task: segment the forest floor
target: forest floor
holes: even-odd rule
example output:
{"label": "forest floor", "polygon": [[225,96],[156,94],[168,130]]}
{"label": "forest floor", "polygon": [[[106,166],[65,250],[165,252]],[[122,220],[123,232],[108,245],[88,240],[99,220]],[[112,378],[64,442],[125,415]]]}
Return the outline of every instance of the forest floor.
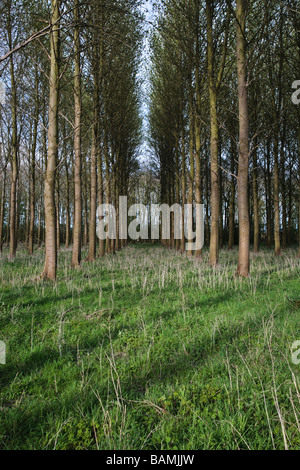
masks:
{"label": "forest floor", "polygon": [[247,280],[235,278],[238,252],[221,251],[220,267],[214,271],[209,267],[207,250],[201,262],[155,246],[142,245],[129,247],[115,256],[97,260],[94,264],[83,263],[80,270],[70,270],[71,252],[60,252],[57,284],[37,279],[43,268],[43,251],[37,251],[31,259],[20,249],[14,263],[10,263],[4,253],[0,261],[0,338],[7,346],[6,365],[0,365],[0,449],[109,449],[113,450],[230,449],[300,449],[300,366],[292,362],[293,341],[300,340],[299,304],[292,301],[300,298],[300,263],[294,250],[286,250],[281,258],[275,259],[270,251],[263,250],[259,255],[251,255],[251,277]]}

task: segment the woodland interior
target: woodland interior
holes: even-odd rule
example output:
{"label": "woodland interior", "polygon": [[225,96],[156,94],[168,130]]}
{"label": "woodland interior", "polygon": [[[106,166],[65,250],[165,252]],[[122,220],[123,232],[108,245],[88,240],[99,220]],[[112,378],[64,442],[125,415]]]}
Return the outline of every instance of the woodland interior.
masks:
{"label": "woodland interior", "polygon": [[[300,444],[299,374],[300,352],[299,305],[300,229],[300,3],[296,0],[0,0],[0,449],[196,450],[201,449],[297,449]],[[171,208],[166,232],[161,221],[158,240],[153,235],[152,205]],[[203,245],[193,248],[199,204],[203,206]],[[123,228],[121,200],[126,196],[132,209]],[[136,237],[123,236],[129,226],[135,227]],[[192,207],[190,223],[186,224],[185,205]],[[106,237],[99,238],[99,224],[106,226]],[[108,216],[109,206],[114,211],[115,228]],[[172,210],[176,205],[181,210],[179,219]]]}

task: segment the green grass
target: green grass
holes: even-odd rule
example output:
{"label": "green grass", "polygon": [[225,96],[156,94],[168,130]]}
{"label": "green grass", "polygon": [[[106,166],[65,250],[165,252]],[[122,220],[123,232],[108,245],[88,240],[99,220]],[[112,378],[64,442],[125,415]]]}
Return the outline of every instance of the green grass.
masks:
{"label": "green grass", "polygon": [[152,449],[298,449],[300,445],[300,405],[299,366],[292,364],[291,349],[293,342],[300,339],[299,308],[287,299],[300,299],[299,264],[294,250],[286,251],[281,258],[274,259],[272,253],[265,251],[251,258],[251,278],[244,280],[236,278],[237,252],[222,251],[220,266],[215,272],[209,268],[207,251],[202,262],[156,247],[143,245],[130,247],[115,256],[97,260],[94,264],[83,263],[81,270],[70,270],[71,252],[61,252],[57,284],[37,279],[43,268],[43,252],[37,252],[31,259],[21,250],[13,264],[4,255],[0,261],[0,339],[7,344],[7,365],[0,365],[0,449]]}

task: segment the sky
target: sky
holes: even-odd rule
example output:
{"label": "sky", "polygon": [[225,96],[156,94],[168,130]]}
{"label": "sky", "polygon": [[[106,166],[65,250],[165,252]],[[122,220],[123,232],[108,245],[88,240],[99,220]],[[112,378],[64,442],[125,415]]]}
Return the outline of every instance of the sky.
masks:
{"label": "sky", "polygon": [[[148,73],[150,65],[150,52],[149,35],[145,34],[142,55],[142,67],[140,73],[140,77],[143,83],[142,86],[142,105],[141,112],[143,119],[143,136],[144,138],[143,143],[140,149],[139,159],[141,166],[147,166],[152,150],[149,145],[147,141],[148,127],[148,116],[149,112],[148,103],[148,90],[149,88]],[[145,0],[141,9],[146,15],[146,21],[144,26],[145,30],[151,31],[151,23],[153,20],[153,15],[152,0]]]}

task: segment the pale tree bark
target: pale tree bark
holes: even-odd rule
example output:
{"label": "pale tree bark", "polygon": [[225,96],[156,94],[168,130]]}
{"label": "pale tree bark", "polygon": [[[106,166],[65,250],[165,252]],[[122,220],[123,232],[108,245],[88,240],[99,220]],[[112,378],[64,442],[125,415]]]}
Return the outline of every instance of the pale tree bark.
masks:
{"label": "pale tree bark", "polygon": [[236,194],[235,185],[235,170],[236,164],[235,166],[236,154],[236,146],[235,142],[233,138],[231,138],[231,184],[230,194],[229,217],[229,235],[228,250],[232,250],[234,246],[235,224],[235,198]]}
{"label": "pale tree bark", "polygon": [[211,222],[210,245],[210,266],[217,266],[219,262],[219,228],[220,206],[219,200],[220,196],[219,191],[219,171],[218,152],[219,138],[218,115],[217,107],[218,93],[222,80],[224,71],[227,51],[228,34],[230,21],[230,11],[228,8],[227,20],[223,48],[223,52],[217,78],[215,76],[215,60],[213,34],[213,13],[214,5],[208,0],[206,0],[207,37],[207,58],[210,113],[211,135]]}
{"label": "pale tree bark", "polygon": [[68,249],[70,244],[70,192],[69,171],[69,167],[67,147],[67,135],[66,122],[64,119],[63,130],[63,151],[65,171],[65,189],[66,195],[65,206],[66,222],[65,245],[66,249]]}
{"label": "pale tree bark", "polygon": [[[257,148],[255,148],[253,154],[253,198],[254,220],[254,245],[253,250],[254,254],[259,252],[260,232],[259,227],[260,223],[259,214],[259,205],[258,190],[258,186],[257,155]],[[255,145],[256,147],[256,142]]]}
{"label": "pale tree bark", "polygon": [[248,105],[247,82],[247,62],[246,53],[245,32],[246,21],[248,6],[248,0],[237,0],[236,19],[237,17],[237,61],[238,83],[239,109],[239,159],[238,182],[238,198],[239,220],[239,257],[237,275],[244,277],[249,277],[250,253],[249,247],[250,239],[250,229],[248,203],[248,189],[249,143],[249,118]]}
{"label": "pale tree bark", "polygon": [[88,242],[89,228],[88,230],[89,221],[88,212],[89,200],[90,196],[88,186],[89,186],[88,179],[87,161],[85,157],[84,162],[84,167],[83,165],[84,170],[82,176],[84,183],[85,184],[82,184],[83,195],[84,205],[83,203],[84,213],[84,222],[83,239],[82,246],[87,246]]}
{"label": "pale tree bark", "polygon": [[59,172],[57,172],[56,175],[56,227],[57,233],[56,237],[57,243],[57,249],[58,253],[60,250],[60,181]]}
{"label": "pale tree bark", "polygon": [[[297,65],[296,65],[298,73],[298,77],[300,77],[300,13],[299,6],[294,0],[293,4],[294,8],[293,15],[293,19],[296,36],[297,56],[296,60]],[[300,258],[300,124],[299,126],[300,119],[300,115],[299,104],[298,106],[298,163],[298,175],[299,179],[298,184],[298,223],[298,241],[299,245],[298,254],[298,258]],[[291,217],[290,215],[289,220],[290,224]]]}
{"label": "pale tree bark", "polygon": [[217,91],[214,80],[214,66],[213,37],[212,14],[212,9],[211,2],[206,1],[207,19],[207,37],[208,51],[207,55],[208,61],[209,98],[210,107],[211,141],[211,220],[210,243],[210,266],[216,266],[219,261],[219,178],[218,155],[218,145],[219,135],[217,111]]}
{"label": "pale tree bark", "polygon": [[[9,253],[9,260],[14,260],[16,253],[17,221],[17,191],[18,169],[18,156],[17,158],[18,148],[17,123],[17,95],[15,77],[15,73],[13,56],[11,54],[10,59],[10,69],[11,91],[12,99],[11,103],[12,111],[12,146],[10,163],[11,161],[11,183],[10,206],[10,235],[9,244],[10,248]],[[8,11],[8,19],[7,28],[9,47],[11,51],[12,48],[12,36],[11,13],[11,2],[9,2]]]}
{"label": "pale tree bark", "polygon": [[[175,182],[176,188],[175,186],[176,192],[176,204],[180,205],[180,178],[179,157],[179,145],[178,130],[177,128],[176,137],[175,158]],[[180,240],[177,236],[177,238],[175,241],[175,245],[176,251],[180,251]]]}
{"label": "pale tree bark", "polygon": [[[190,122],[189,143],[190,165],[190,169],[188,173],[188,179],[189,183],[188,192],[188,204],[191,208],[193,206],[194,188],[195,166],[194,143],[194,123],[193,100],[193,90],[191,86],[190,89]],[[191,243],[193,242],[192,231],[193,233],[193,224],[189,224],[188,235],[188,242]],[[189,257],[193,255],[193,250],[189,250],[187,253]],[[189,209],[189,216],[193,221],[193,210],[191,210],[191,215]]]}
{"label": "pale tree bark", "polygon": [[283,127],[281,137],[280,163],[281,171],[281,185],[282,207],[282,248],[285,250],[287,247],[287,218],[286,195],[286,181],[285,158],[285,154],[286,132],[286,115],[283,119]]}
{"label": "pale tree bark", "polygon": [[[111,179],[112,177],[111,190],[111,203],[115,208],[117,211],[116,202],[116,173],[115,158],[112,150],[111,162],[112,160],[112,172]],[[113,237],[110,241],[110,253],[114,255],[115,255],[116,245],[116,240],[113,239]]]}
{"label": "pale tree bark", "polygon": [[[99,204],[103,205],[103,189],[102,168],[100,144],[100,88],[102,81],[103,53],[103,24],[102,7],[100,12],[99,10],[99,6],[97,3],[95,13],[95,22],[96,24],[100,23],[100,35],[97,28],[94,39],[95,43],[93,50],[93,68],[94,88],[93,92],[94,110],[92,134],[92,145],[91,168],[90,218],[89,231],[89,248],[88,261],[93,262],[96,256],[96,223],[97,201],[97,164],[99,172],[98,177],[99,178],[98,191]],[[104,241],[100,239],[99,251],[99,255],[104,257]]]}
{"label": "pale tree bark", "polygon": [[[104,201],[104,194],[103,179],[102,158],[102,153],[100,150],[98,157],[98,187],[99,201],[99,205],[103,205]],[[100,239],[99,242],[99,256],[104,258],[105,254],[105,240]]]}
{"label": "pale tree bark", "polygon": [[[5,207],[5,202],[6,182],[6,165],[3,169],[2,174],[2,179],[0,203],[0,253],[2,253],[3,245],[3,227],[4,223]],[[0,147],[0,153],[1,151],[1,145]]]}
{"label": "pale tree bark", "polygon": [[219,245],[220,249],[224,249],[224,223],[223,204],[223,189],[224,185],[223,181],[222,164],[222,159],[220,145],[219,147],[219,198],[219,216],[220,214],[219,221]]}
{"label": "pale tree bark", "polygon": [[33,136],[31,152],[30,179],[30,224],[29,229],[28,250],[28,254],[31,255],[33,254],[34,246],[34,239],[35,217],[35,185],[36,179],[35,175],[36,157],[37,138],[38,130],[39,103],[38,77],[36,70],[35,85],[35,117],[33,126]]}
{"label": "pale tree bark", "polygon": [[[97,104],[99,95],[97,90],[94,90],[94,120],[92,134],[91,170],[90,205],[90,213],[89,236],[89,247],[88,262],[95,262],[96,250],[96,221],[97,199],[97,164],[99,149],[99,108]],[[98,77],[94,76],[94,88],[98,87],[97,86],[97,81]]]}
{"label": "pale tree bark", "polygon": [[80,57],[80,46],[79,23],[79,0],[75,0],[74,17],[74,34],[75,56],[75,67],[74,90],[75,114],[74,150],[75,154],[74,181],[75,205],[74,209],[73,246],[73,250],[71,266],[77,268],[80,266],[81,260],[82,234],[82,181],[81,183],[82,169],[81,142],[81,110],[82,106],[81,101],[81,80]]}
{"label": "pale tree bark", "polygon": [[[195,79],[196,105],[195,128],[195,203],[200,205],[202,201],[201,178],[202,180],[201,155],[201,121],[200,117],[201,107],[201,95],[200,72],[199,62],[200,56],[199,26],[200,0],[197,0],[196,7],[196,56]],[[200,249],[195,251],[195,256],[198,260],[202,258],[202,249]]]}
{"label": "pale tree bark", "polygon": [[[106,171],[105,176],[106,180],[105,184],[106,192],[106,204],[111,204],[111,188],[110,167],[109,159],[108,138],[108,124],[106,116],[105,115],[104,134],[104,151],[105,167]],[[106,244],[106,254],[110,255],[111,253],[111,241],[109,238],[109,232],[107,233]],[[109,223],[108,225],[108,231],[109,229]]]}
{"label": "pale tree bark", "polygon": [[[298,171],[299,175],[298,192],[298,218],[298,241],[299,245],[298,254],[298,258],[300,258],[300,128],[299,126],[298,133]],[[300,60],[300,47],[299,49],[299,62]],[[300,33],[299,35],[299,40],[300,38]]]}
{"label": "pale tree bark", "polygon": [[186,193],[186,169],[185,152],[184,131],[183,129],[182,134],[182,140],[181,149],[182,157],[181,174],[181,178],[182,208],[182,224],[181,231],[182,229],[180,250],[182,254],[185,252],[185,228],[184,230],[185,222],[185,215]]}
{"label": "pale tree bark", "polygon": [[266,146],[266,154],[265,158],[266,162],[265,175],[266,200],[267,222],[267,248],[271,248],[273,238],[272,225],[273,216],[272,195],[271,169],[270,154],[271,139],[268,136]]}
{"label": "pale tree bark", "polygon": [[[30,194],[27,194],[26,201],[26,217],[25,236],[25,247],[28,251],[28,245],[29,231],[30,213]],[[29,178],[29,188],[30,186],[30,176]]]}
{"label": "pale tree bark", "polygon": [[282,78],[284,53],[283,48],[283,10],[281,5],[280,12],[280,20],[279,43],[279,53],[278,76],[278,83],[274,81],[274,73],[275,68],[272,62],[270,49],[271,45],[271,40],[268,41],[269,78],[272,92],[272,114],[274,126],[274,202],[274,222],[275,256],[281,256],[280,221],[280,192],[279,169],[279,146],[280,124],[282,100]]}
{"label": "pale tree bark", "polygon": [[35,189],[36,179],[35,175],[36,157],[37,140],[38,130],[39,106],[39,83],[38,70],[36,65],[35,70],[35,110],[34,115],[35,117],[33,125],[33,133],[31,153],[30,174],[30,224],[29,229],[28,250],[28,254],[31,255],[33,254],[34,246],[34,239],[35,217],[35,204],[36,200],[35,195]]}
{"label": "pale tree bark", "polygon": [[51,23],[52,25],[50,38],[51,48],[50,85],[49,108],[48,148],[47,169],[46,167],[44,200],[45,208],[45,247],[46,251],[45,264],[43,273],[43,277],[53,280],[56,280],[57,264],[56,220],[55,195],[55,181],[58,151],[58,115],[59,93],[59,36],[60,0],[52,0],[52,8]]}

